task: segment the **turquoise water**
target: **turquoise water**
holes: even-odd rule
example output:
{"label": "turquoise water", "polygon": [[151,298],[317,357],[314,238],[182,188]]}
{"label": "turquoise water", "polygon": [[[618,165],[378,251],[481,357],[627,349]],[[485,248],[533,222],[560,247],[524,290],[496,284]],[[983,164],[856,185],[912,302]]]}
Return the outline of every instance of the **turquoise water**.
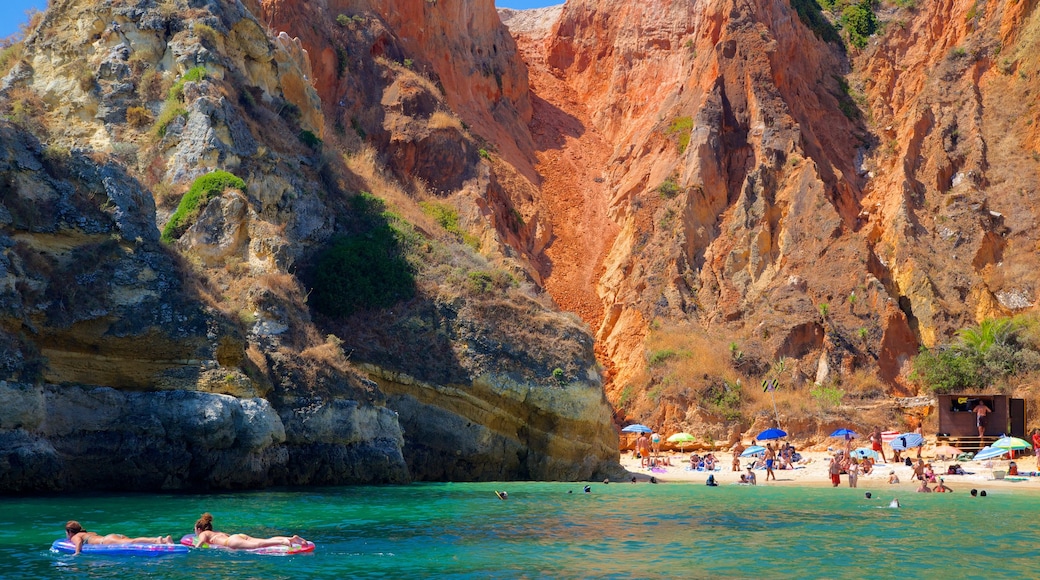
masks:
{"label": "turquoise water", "polygon": [[[103,495],[0,499],[0,576],[7,578],[428,578],[581,578],[750,577],[791,578],[936,577],[956,574],[961,578],[1032,577],[1037,565],[1039,495],[1007,490],[991,491],[987,498],[972,498],[966,493],[920,495],[900,489],[901,509],[884,509],[894,494],[888,489],[872,490],[880,499],[865,500],[864,490],[726,485],[714,488],[690,484],[592,484],[592,493],[582,493],[583,484],[547,483],[423,484],[388,487],[352,487],[199,495]],[[186,534],[203,510],[214,513],[216,528],[259,536],[296,532],[318,544],[314,554],[281,557],[208,551],[157,558],[74,556],[50,553],[49,544],[62,535],[65,520],[77,519],[90,531],[135,535]],[[492,492],[506,488],[510,499],[500,502]]]}

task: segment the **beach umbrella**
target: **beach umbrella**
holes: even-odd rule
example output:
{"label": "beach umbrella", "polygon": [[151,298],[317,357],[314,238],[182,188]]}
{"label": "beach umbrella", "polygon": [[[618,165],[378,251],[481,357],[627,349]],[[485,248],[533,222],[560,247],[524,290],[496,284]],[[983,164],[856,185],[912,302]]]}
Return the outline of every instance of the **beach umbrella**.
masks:
{"label": "beach umbrella", "polygon": [[680,443],[680,452],[683,453],[684,451],[684,444],[687,442],[691,442],[696,439],[693,435],[684,432],[680,432],[672,435],[667,438],[667,441],[673,443]]}
{"label": "beach umbrella", "polygon": [[764,431],[759,434],[756,438],[756,440],[768,440],[779,439],[788,435],[785,431],[780,429],[772,428]]}
{"label": "beach umbrella", "polygon": [[654,431],[652,429],[644,425],[638,424],[634,424],[625,427],[620,431],[627,433],[651,433]]}
{"label": "beach umbrella", "polygon": [[904,450],[923,446],[923,438],[920,434],[912,433],[906,433],[899,435],[890,441],[890,446],[895,450]]}
{"label": "beach umbrella", "polygon": [[753,456],[759,455],[765,452],[765,448],[761,446],[751,446],[747,448],[741,453],[740,457],[744,457]]}
{"label": "beach umbrella", "polygon": [[972,459],[978,461],[996,458],[1008,453],[1009,450],[990,447],[985,447],[976,454]]}
{"label": "beach umbrella", "polygon": [[1029,449],[1033,446],[1028,442],[1022,439],[1015,437],[1004,436],[991,444],[990,447],[1008,450],[1014,450]]}
{"label": "beach umbrella", "polygon": [[936,447],[934,451],[937,456],[946,456],[955,457],[963,452],[961,449],[948,445],[942,445]]}
{"label": "beach umbrella", "polygon": [[852,438],[856,438],[857,434],[853,431],[845,428],[841,428],[831,433],[829,437],[841,437],[843,438],[847,436]]}
{"label": "beach umbrella", "polygon": [[859,448],[852,451],[851,454],[852,457],[861,458],[869,457],[876,460],[880,457],[877,452],[869,448]]}
{"label": "beach umbrella", "polygon": [[[1031,443],[1016,437],[1004,436],[991,444],[990,447],[1014,451],[1014,450],[1031,449],[1032,447]],[[1015,457],[1012,452],[1012,457]]]}

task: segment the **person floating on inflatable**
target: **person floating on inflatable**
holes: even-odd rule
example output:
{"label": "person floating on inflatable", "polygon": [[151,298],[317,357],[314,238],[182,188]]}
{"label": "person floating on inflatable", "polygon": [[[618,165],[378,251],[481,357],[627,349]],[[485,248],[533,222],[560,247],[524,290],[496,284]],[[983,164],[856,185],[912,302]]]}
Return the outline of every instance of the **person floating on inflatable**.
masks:
{"label": "person floating on inflatable", "polygon": [[254,549],[278,546],[301,546],[308,541],[298,535],[288,536],[276,536],[268,538],[256,538],[243,534],[229,534],[213,530],[212,523],[213,518],[211,514],[205,512],[195,524],[195,538],[194,543],[195,547],[208,544],[234,549]]}
{"label": "person floating on inflatable", "polygon": [[93,532],[86,531],[79,522],[71,520],[66,523],[66,534],[69,541],[75,548],[75,554],[80,554],[84,545],[146,544],[173,544],[171,536],[147,537],[131,538],[121,534],[110,534],[103,536]]}

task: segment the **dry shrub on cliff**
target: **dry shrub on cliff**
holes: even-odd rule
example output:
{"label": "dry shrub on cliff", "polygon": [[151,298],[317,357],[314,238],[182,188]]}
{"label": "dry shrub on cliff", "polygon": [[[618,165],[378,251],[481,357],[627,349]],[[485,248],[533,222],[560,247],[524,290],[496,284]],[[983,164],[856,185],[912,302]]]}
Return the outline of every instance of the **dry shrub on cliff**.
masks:
{"label": "dry shrub on cliff", "polygon": [[7,103],[0,105],[10,121],[30,131],[35,135],[40,136],[46,132],[46,121],[45,116],[46,106],[38,94],[31,89],[16,87],[8,92]]}
{"label": "dry shrub on cliff", "polygon": [[[359,181],[358,189],[368,191],[385,202],[388,207],[408,223],[420,225],[425,232],[436,231],[436,227],[432,220],[426,216],[412,198],[395,178],[388,174],[379,160],[379,152],[369,145],[364,145],[357,151],[342,158],[347,168]],[[417,191],[417,195],[425,198],[425,191]],[[416,183],[415,188],[421,188],[421,184]]]}
{"label": "dry shrub on cliff", "polygon": [[848,398],[855,400],[867,401],[881,399],[886,397],[886,386],[880,379],[876,373],[865,369],[859,369],[847,376],[841,378],[841,386]]}
{"label": "dry shrub on cliff", "polygon": [[667,400],[668,406],[683,407],[698,406],[729,421],[740,417],[743,397],[749,380],[733,367],[725,340],[697,325],[685,324],[660,326],[652,331],[645,341],[647,362],[643,386],[633,385],[631,389],[644,393],[640,398],[623,389],[621,394],[624,404],[630,404],[630,416],[653,416]]}
{"label": "dry shrub on cliff", "polygon": [[137,92],[140,99],[145,102],[158,101],[163,100],[173,84],[173,81],[165,77],[164,74],[154,69],[150,69],[142,74],[137,86]]}
{"label": "dry shrub on cliff", "polygon": [[460,132],[464,132],[461,120],[449,113],[441,110],[437,110],[431,115],[428,121],[428,127],[430,130],[447,129],[454,129]]}
{"label": "dry shrub on cliff", "polygon": [[20,41],[0,48],[0,76],[5,76],[22,57],[24,45]]}
{"label": "dry shrub on cliff", "polygon": [[403,63],[395,62],[384,57],[376,57],[375,62],[380,65],[392,70],[409,81],[414,82],[432,94],[439,97],[443,97],[443,91],[427,77],[414,71]]}
{"label": "dry shrub on cliff", "polygon": [[348,360],[343,351],[342,345],[343,341],[334,335],[329,333],[324,343],[304,349],[300,354],[301,357],[334,369],[341,372],[349,372],[351,369]]}

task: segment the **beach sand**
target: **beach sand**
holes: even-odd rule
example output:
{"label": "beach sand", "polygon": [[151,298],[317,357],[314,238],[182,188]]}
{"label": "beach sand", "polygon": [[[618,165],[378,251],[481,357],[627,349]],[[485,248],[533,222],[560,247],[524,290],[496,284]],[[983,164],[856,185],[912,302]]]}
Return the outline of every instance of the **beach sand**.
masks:
{"label": "beach sand", "polygon": [[[1040,477],[1026,477],[1019,480],[995,479],[993,471],[1007,471],[1009,460],[973,461],[945,461],[930,457],[927,451],[923,455],[924,463],[931,463],[936,474],[944,479],[945,484],[956,492],[968,493],[972,488],[992,490],[1017,489],[1040,491]],[[804,461],[793,470],[775,470],[776,480],[765,481],[766,470],[756,470],[757,485],[831,487],[828,470],[830,451],[800,451]],[[621,464],[640,482],[647,482],[652,475],[660,483],[674,482],[704,484],[709,472],[688,470],[690,453],[661,453],[670,458],[672,465],[660,467],[655,471],[640,467],[640,461],[629,450],[621,454]],[[878,463],[870,475],[860,474],[857,487],[867,490],[885,489],[898,490],[902,493],[913,492],[918,486],[912,478],[913,469],[902,464]],[[722,469],[713,473],[719,485],[738,483],[750,458],[741,458],[742,471],[731,471],[733,454],[728,451],[719,451],[714,454],[721,461]],[[1039,471],[1035,456],[1027,456],[1014,459],[1020,472]],[[946,475],[947,467],[958,462],[969,475]],[[888,484],[889,473],[894,470],[900,480],[899,484]],[[848,476],[841,474],[841,487],[848,487]]]}

